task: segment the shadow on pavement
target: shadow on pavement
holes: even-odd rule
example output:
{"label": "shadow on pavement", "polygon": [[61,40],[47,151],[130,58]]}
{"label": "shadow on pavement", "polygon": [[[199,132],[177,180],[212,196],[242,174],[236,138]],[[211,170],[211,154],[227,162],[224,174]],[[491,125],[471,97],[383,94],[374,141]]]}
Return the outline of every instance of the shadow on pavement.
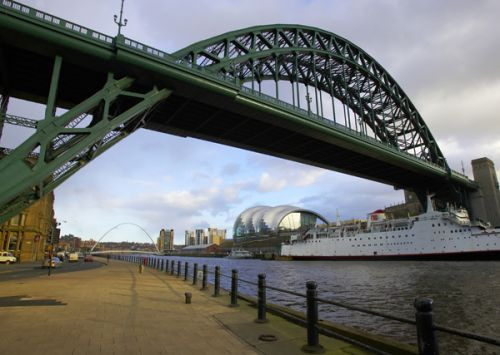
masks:
{"label": "shadow on pavement", "polygon": [[26,295],[17,295],[13,296],[0,297],[0,307],[6,307],[29,306],[58,306],[65,305],[67,304],[53,299],[31,299]]}

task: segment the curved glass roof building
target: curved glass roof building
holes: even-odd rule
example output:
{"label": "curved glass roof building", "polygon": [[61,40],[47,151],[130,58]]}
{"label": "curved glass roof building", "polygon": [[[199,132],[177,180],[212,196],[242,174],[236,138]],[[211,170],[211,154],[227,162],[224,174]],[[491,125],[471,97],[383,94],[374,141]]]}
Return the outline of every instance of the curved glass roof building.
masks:
{"label": "curved glass roof building", "polygon": [[240,238],[269,236],[274,235],[278,235],[284,232],[289,232],[287,234],[300,230],[308,229],[319,224],[328,223],[326,219],[317,213],[301,208],[287,205],[273,207],[267,206],[258,206],[249,208],[242,212],[236,219],[233,229],[233,237],[236,239]]}

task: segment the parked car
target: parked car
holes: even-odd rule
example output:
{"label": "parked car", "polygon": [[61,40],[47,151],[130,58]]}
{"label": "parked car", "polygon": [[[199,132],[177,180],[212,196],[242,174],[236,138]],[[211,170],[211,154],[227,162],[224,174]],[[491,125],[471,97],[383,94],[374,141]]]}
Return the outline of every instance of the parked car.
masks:
{"label": "parked car", "polygon": [[78,259],[79,257],[77,252],[73,252],[75,253],[70,253],[68,257],[68,261],[71,263],[72,262],[78,262]]}
{"label": "parked car", "polygon": [[3,263],[9,264],[11,263],[15,263],[17,262],[17,258],[12,255],[12,253],[8,252],[0,252],[0,262]]}
{"label": "parked car", "polygon": [[52,257],[52,259],[48,258],[45,258],[42,264],[42,268],[48,268],[50,263],[52,268],[56,268],[61,266],[62,264],[61,260],[57,257]]}
{"label": "parked car", "polygon": [[84,258],[84,262],[93,262],[93,258],[92,255],[86,255]]}

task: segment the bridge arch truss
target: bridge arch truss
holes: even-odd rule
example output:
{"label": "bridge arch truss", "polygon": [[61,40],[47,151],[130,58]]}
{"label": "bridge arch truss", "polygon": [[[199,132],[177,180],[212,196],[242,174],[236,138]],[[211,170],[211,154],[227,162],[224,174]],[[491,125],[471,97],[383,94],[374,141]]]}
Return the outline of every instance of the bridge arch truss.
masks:
{"label": "bridge arch truss", "polygon": [[[311,27],[296,25],[271,25],[248,28],[224,34],[191,45],[172,54],[180,63],[238,79],[242,85],[254,91],[261,91],[261,83],[269,80],[275,82],[274,98],[280,99],[280,86],[277,82],[288,82],[291,86],[291,104],[300,108],[302,98],[300,89],[305,87],[308,112],[315,107],[317,115],[324,116],[324,102],[325,93],[331,100],[330,110],[333,121],[359,133],[366,135],[425,161],[448,169],[446,161],[433,136],[417,110],[403,90],[384,68],[367,53],[349,41],[330,32]],[[310,91],[314,90],[314,98],[316,102],[311,105],[312,97]]]}

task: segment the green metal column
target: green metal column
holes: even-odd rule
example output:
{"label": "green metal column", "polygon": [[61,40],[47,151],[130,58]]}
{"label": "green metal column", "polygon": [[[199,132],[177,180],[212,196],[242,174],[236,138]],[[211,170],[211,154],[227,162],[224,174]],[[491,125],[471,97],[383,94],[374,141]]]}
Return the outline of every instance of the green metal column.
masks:
{"label": "green metal column", "polygon": [[5,119],[8,106],[9,98],[9,96],[5,95],[1,95],[0,98],[0,148],[1,146],[1,138],[2,136]]}
{"label": "green metal column", "polygon": [[54,118],[56,109],[56,104],[55,106],[56,99],[59,80],[61,68],[62,60],[61,56],[55,56],[54,64],[49,93],[45,113],[45,120],[50,120]]}

